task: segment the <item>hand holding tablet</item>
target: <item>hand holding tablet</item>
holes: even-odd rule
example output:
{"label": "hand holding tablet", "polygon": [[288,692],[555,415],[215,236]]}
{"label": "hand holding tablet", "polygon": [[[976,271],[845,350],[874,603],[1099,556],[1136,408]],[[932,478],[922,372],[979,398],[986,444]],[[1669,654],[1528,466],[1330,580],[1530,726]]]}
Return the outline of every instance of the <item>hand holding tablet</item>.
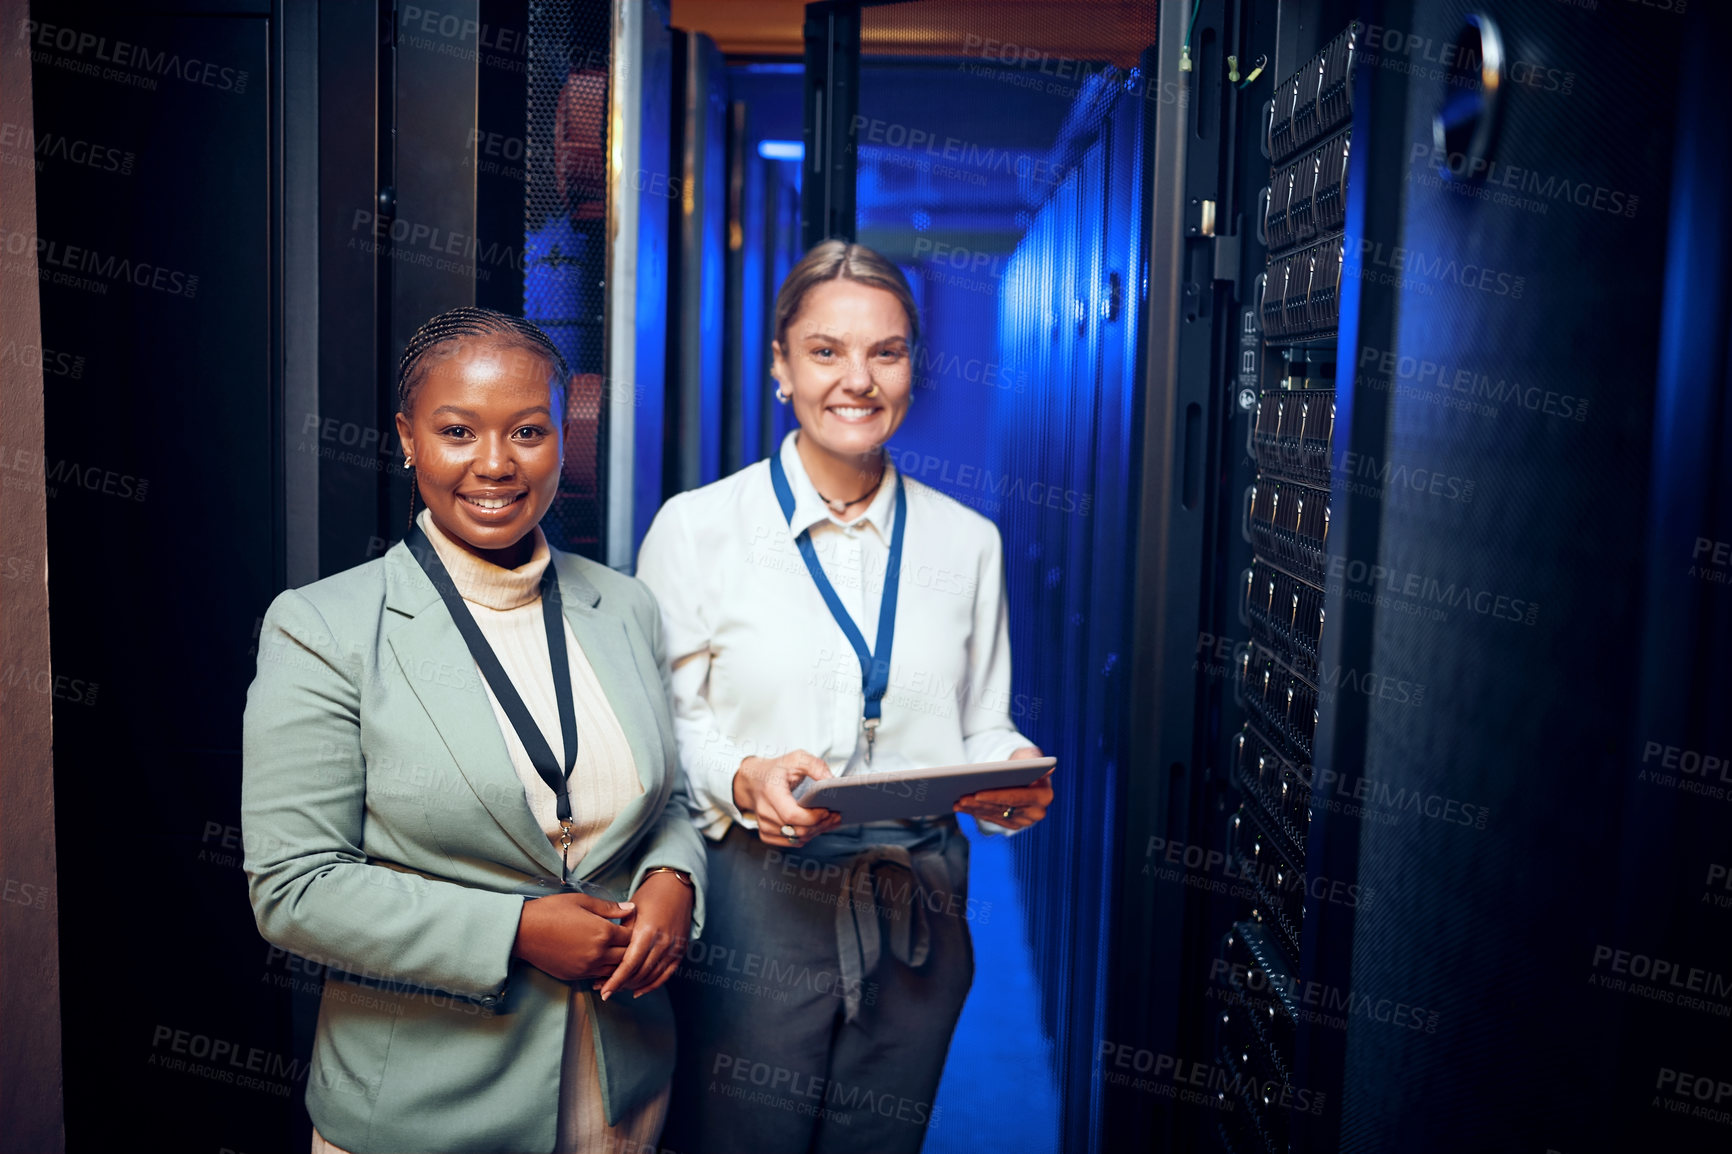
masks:
{"label": "hand holding tablet", "polygon": [[766,844],[779,847],[800,844],[839,825],[837,816],[821,809],[813,810],[802,807],[791,791],[799,786],[830,779],[831,772],[824,760],[804,750],[793,750],[776,758],[746,757],[735,774],[733,785],[734,800],[741,813],[757,822],[759,838]]}
{"label": "hand holding tablet", "polygon": [[[1028,786],[983,790],[960,798],[955,804],[955,812],[970,814],[991,831],[1013,832],[1027,828],[1043,820],[1054,800],[1052,781],[1054,770],[1049,769],[1043,777]],[[1043,751],[1033,744],[1014,750],[1009,756],[1010,761],[1023,761],[1044,757]]]}
{"label": "hand holding tablet", "polygon": [[899,820],[936,816],[952,812],[960,799],[984,791],[1034,786],[1056,763],[1056,757],[1036,758],[947,766],[921,770],[902,770],[860,774],[823,780],[805,779],[792,791],[795,802],[808,809],[826,809],[840,816],[839,824],[849,825],[872,821]]}

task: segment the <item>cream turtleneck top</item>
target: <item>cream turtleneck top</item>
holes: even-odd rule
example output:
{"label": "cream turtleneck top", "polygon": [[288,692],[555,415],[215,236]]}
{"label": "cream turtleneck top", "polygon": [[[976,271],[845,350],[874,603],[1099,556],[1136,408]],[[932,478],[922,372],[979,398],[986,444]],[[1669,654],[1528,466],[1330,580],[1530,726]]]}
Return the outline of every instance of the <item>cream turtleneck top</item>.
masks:
{"label": "cream turtleneck top", "polygon": [[[540,581],[552,558],[542,529],[534,528],[534,553],[524,565],[509,570],[485,561],[453,542],[423,509],[417,519],[555,756],[563,763],[564,748],[541,604]],[[565,855],[569,872],[625,806],[643,791],[629,742],[586,655],[566,622],[565,632],[578,736],[578,755],[569,780],[574,841]],[[556,1154],[601,1150],[654,1149],[666,1116],[667,1089],[612,1126],[607,1126],[584,983],[573,988],[561,1075]],[[553,790],[542,780],[490,686],[481,678],[530,809],[553,845],[558,848],[562,834]],[[314,1131],[312,1154],[347,1154]]]}

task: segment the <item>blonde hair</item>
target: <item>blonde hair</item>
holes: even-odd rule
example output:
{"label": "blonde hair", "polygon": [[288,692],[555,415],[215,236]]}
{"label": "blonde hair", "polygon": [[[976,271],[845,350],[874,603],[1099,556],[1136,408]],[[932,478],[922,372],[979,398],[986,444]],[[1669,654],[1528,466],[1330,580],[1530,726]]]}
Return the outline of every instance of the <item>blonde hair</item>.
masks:
{"label": "blonde hair", "polygon": [[860,244],[833,239],[818,243],[791,269],[778,291],[774,313],[774,339],[785,343],[786,330],[798,312],[807,293],[818,284],[839,279],[845,279],[889,292],[903,307],[908,321],[910,345],[918,342],[920,326],[918,312],[910,286],[899,268],[884,256]]}

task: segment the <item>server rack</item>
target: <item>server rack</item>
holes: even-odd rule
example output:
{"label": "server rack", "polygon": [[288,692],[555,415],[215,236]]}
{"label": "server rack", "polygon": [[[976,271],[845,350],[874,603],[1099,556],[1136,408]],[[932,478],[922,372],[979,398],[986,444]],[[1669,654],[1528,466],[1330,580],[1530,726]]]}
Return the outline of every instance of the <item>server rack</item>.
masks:
{"label": "server rack", "polygon": [[1225,936],[1212,976],[1222,987],[1213,1055],[1239,1108],[1221,1113],[1216,1130],[1231,1152],[1289,1150],[1291,1111],[1278,1102],[1298,1081],[1296,1043],[1299,1008],[1296,1001],[1306,901],[1316,869],[1308,867],[1314,744],[1329,670],[1320,655],[1327,619],[1325,587],[1331,517],[1330,477],[1335,419],[1335,381],[1348,167],[1353,135],[1353,83],[1360,28],[1355,21],[1276,86],[1264,114],[1263,151],[1271,166],[1259,234],[1267,254],[1258,304],[1265,378],[1249,420],[1247,452],[1257,472],[1244,497],[1243,533],[1254,554],[1239,583],[1238,619],[1248,636],[1235,653],[1234,697],[1244,719],[1232,742],[1230,782],[1241,800],[1227,823],[1224,852],[1231,871],[1250,891],[1242,916]]}
{"label": "server rack", "polygon": [[[1134,696],[1154,713],[1154,748],[1131,783],[1123,894],[1148,912],[1122,933],[1146,988],[1117,1002],[1137,1013],[1142,1032],[1102,1050],[1105,1078],[1126,1058],[1194,1071],[1213,1102],[1121,1098],[1115,1132],[1148,1137],[1155,1149],[1250,1150],[1636,1149],[1639,1137],[1717,1149],[1717,1131],[1655,1103],[1656,1075],[1715,1064],[1688,1014],[1590,982],[1614,939],[1711,970],[1727,931],[1700,911],[1702,876],[1728,852],[1715,807],[1655,790],[1637,772],[1653,748],[1724,748],[1702,704],[1724,671],[1679,622],[1725,619],[1677,565],[1722,522],[1695,493],[1724,492],[1726,397],[1676,380],[1679,348],[1724,325],[1723,275],[1690,262],[1726,243],[1701,212],[1723,199],[1724,152],[1669,136],[1720,10],[1442,0],[1198,5],[1186,110],[1172,118],[1183,203],[1156,191],[1156,225],[1177,218],[1177,293],[1150,299],[1157,345],[1171,316],[1172,375],[1151,379],[1143,541],[1184,541],[1195,377],[1205,376],[1208,529],[1194,570],[1180,548],[1142,554],[1149,662]],[[1237,107],[1212,67],[1269,50],[1274,84]],[[1392,464],[1440,469],[1467,494],[1445,498],[1378,477]],[[1170,859],[1183,862],[1183,884],[1137,879]],[[1406,375],[1406,363],[1450,366],[1446,384]],[[1401,1006],[1401,1025],[1362,1013],[1367,1005]],[[1723,359],[1701,355],[1692,370],[1723,380]],[[1182,670],[1170,636],[1196,627]],[[1682,432],[1680,408],[1696,411],[1701,428]],[[1440,807],[1395,813],[1401,797]],[[1674,456],[1689,443],[1694,481]]]}
{"label": "server rack", "polygon": [[1019,605],[1011,620],[1012,652],[1042,655],[1014,666],[1012,717],[1046,751],[1085,770],[1055,778],[1056,799],[1041,839],[1015,845],[1017,876],[1030,894],[1064,892],[1065,902],[1031,901],[1027,910],[1035,971],[1042,986],[1042,1023],[1055,1040],[1056,1076],[1066,1106],[1060,1132],[1063,1149],[1084,1149],[1099,1138],[1092,1052],[1103,1028],[1100,971],[1108,954],[1112,910],[1105,883],[1115,846],[1101,843],[1098,832],[1125,757],[1126,689],[1119,656],[1129,611],[1127,573],[1118,560],[1134,510],[1127,496],[1136,418],[1136,365],[1145,337],[1124,295],[1145,252],[1140,210],[1148,197],[1142,110],[1130,77],[1119,74],[1095,121],[1084,126],[1069,170],[1040,208],[1005,266],[999,305],[999,361],[1032,381],[1049,382],[1033,401],[989,414],[990,471],[1004,478],[1042,478],[1051,503],[1007,500],[995,513],[1005,541],[1007,583]]}
{"label": "server rack", "polygon": [[679,171],[681,184],[668,197],[671,262],[678,271],[668,282],[667,413],[663,462],[663,491],[670,494],[705,485],[722,477],[724,413],[738,404],[725,394],[724,306],[729,200],[727,147],[729,103],[726,65],[714,41],[700,33],[676,30],[671,33],[673,48],[670,171]]}

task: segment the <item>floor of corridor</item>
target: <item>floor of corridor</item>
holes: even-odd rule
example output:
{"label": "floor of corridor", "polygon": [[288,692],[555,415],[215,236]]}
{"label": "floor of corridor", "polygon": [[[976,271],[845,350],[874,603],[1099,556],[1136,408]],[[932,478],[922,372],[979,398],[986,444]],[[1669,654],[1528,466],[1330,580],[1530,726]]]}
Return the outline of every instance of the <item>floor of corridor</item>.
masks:
{"label": "floor of corridor", "polygon": [[1059,1105],[1052,1050],[1040,1024],[1039,994],[1025,928],[1024,900],[1016,881],[1007,839],[982,835],[965,816],[961,820],[971,842],[969,902],[977,914],[971,924],[976,960],[975,979],[951,1046],[923,1154],[970,1154],[985,1150],[1000,1154],[1055,1154],[1058,1145]]}

